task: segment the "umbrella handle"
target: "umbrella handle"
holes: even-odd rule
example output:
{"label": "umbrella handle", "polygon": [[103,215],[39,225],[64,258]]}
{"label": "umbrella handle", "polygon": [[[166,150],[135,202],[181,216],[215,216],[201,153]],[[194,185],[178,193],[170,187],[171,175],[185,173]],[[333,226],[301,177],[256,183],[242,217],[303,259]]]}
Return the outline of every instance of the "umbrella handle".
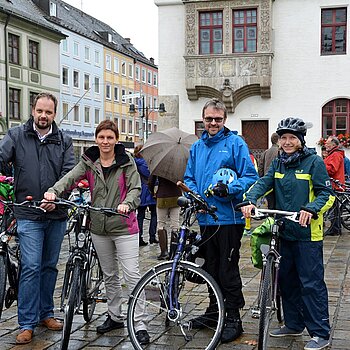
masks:
{"label": "umbrella handle", "polygon": [[177,186],[183,190],[183,191],[189,193],[187,192],[191,192],[191,191],[182,181],[178,181],[177,184]]}

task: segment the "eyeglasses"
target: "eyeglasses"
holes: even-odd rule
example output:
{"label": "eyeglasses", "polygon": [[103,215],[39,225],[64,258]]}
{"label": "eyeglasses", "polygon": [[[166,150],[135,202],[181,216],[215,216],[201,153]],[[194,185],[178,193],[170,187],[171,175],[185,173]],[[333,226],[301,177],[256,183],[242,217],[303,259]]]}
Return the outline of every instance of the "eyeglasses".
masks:
{"label": "eyeglasses", "polygon": [[214,120],[217,123],[222,123],[224,119],[225,118],[219,117],[204,117],[204,121],[208,123],[210,123]]}

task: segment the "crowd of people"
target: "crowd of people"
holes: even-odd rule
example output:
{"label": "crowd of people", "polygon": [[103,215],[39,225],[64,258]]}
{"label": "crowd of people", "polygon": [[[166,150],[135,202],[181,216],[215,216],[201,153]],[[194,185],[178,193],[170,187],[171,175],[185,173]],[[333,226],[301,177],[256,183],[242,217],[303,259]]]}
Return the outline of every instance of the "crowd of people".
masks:
{"label": "crowd of people", "polygon": [[[55,123],[57,100],[54,95],[44,92],[35,98],[30,119],[23,125],[10,129],[0,143],[0,162],[4,172],[7,164],[11,164],[15,182],[15,199],[20,203],[30,193],[46,212],[30,208],[17,207],[15,211],[21,255],[21,269],[18,300],[18,321],[20,330],[16,339],[17,345],[31,342],[35,327],[40,324],[51,330],[61,331],[64,324],[55,318],[53,296],[57,275],[57,263],[66,226],[67,211],[49,202],[74,188],[81,179],[88,180],[93,207],[117,207],[118,213],[129,214],[127,219],[118,216],[106,217],[96,212],[91,212],[91,235],[102,268],[106,291],[108,311],[106,321],[95,330],[102,334],[125,326],[121,310],[122,292],[119,270],[120,264],[129,294],[140,278],[139,267],[139,248],[151,244],[160,244],[159,260],[169,259],[169,242],[177,242],[179,226],[179,207],[176,201],[182,192],[174,183],[160,176],[152,175],[142,155],[142,145],[136,146],[132,156],[119,141],[119,132],[116,124],[109,120],[102,121],[95,130],[95,145],[87,149],[75,166],[72,139],[60,130]],[[200,254],[206,259],[203,268],[216,280],[223,294],[226,312],[221,342],[228,343],[242,335],[243,329],[240,311],[245,305],[239,266],[241,241],[244,229],[244,217],[249,218],[260,197],[266,196],[269,208],[300,212],[299,223],[286,222],[281,238],[280,284],[283,304],[284,326],[271,332],[272,337],[297,336],[306,328],[311,338],[303,349],[321,349],[328,346],[330,330],[327,287],[324,281],[323,254],[323,213],[334,204],[334,198],[330,177],[344,182],[347,171],[346,158],[337,138],[329,136],[321,157],[305,145],[306,125],[302,119],[293,117],[284,118],[271,136],[271,147],[264,152],[257,164],[243,138],[226,127],[227,113],[225,105],[216,98],[206,102],[202,110],[202,118],[205,130],[199,140],[192,145],[184,177],[185,184],[217,208],[217,220],[200,211],[197,216],[203,242],[200,247]],[[140,301],[137,307],[137,338],[140,344],[149,344],[150,338],[147,329],[147,307]],[[206,313],[192,319],[192,329],[210,327],[218,318],[217,305],[208,305]],[[146,212],[150,212],[148,242],[144,238],[144,224]],[[336,218],[332,235],[340,234],[340,219]],[[244,202],[241,212],[235,210],[235,205]]]}

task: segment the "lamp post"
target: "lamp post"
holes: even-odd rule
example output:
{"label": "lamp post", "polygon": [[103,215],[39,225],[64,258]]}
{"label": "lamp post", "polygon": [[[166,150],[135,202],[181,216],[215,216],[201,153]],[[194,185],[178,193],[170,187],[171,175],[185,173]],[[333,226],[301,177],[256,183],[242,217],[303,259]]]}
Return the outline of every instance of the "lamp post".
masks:
{"label": "lamp post", "polygon": [[[142,105],[138,108],[140,113],[141,123],[141,130],[142,140],[144,141],[148,139],[148,122],[150,113],[158,111],[161,116],[165,114],[166,112],[164,103],[159,103],[159,107],[155,107],[151,108],[149,106],[145,106],[145,97],[143,94],[141,97],[141,101]],[[129,110],[129,114],[131,115],[135,115],[136,111],[135,106],[134,104],[130,104]],[[144,134],[143,121],[145,118],[145,136]]]}

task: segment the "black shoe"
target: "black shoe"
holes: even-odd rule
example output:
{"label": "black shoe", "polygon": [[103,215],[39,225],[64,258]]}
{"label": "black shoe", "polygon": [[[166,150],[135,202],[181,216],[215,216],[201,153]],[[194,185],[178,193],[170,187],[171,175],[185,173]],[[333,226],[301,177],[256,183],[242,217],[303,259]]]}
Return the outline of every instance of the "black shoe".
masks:
{"label": "black shoe", "polygon": [[110,331],[115,329],[119,329],[124,328],[124,322],[122,321],[116,321],[112,320],[110,316],[108,314],[106,321],[101,325],[96,328],[96,332],[100,334],[103,334]]}
{"label": "black shoe", "polygon": [[240,319],[235,319],[227,318],[223,330],[221,337],[221,342],[223,343],[227,343],[232,341],[236,339],[243,333],[242,322]]}
{"label": "black shoe", "polygon": [[205,313],[202,315],[190,320],[192,327],[192,329],[197,329],[212,328],[216,328],[218,320],[218,316],[219,316],[217,311],[210,311],[208,308]]}
{"label": "black shoe", "polygon": [[150,340],[150,337],[147,331],[145,330],[140,330],[136,332],[136,337],[140,345],[144,345],[149,344]]}
{"label": "black shoe", "polygon": [[139,241],[139,246],[146,246],[149,244],[147,242],[143,241],[142,237]]}
{"label": "black shoe", "polygon": [[168,252],[164,252],[166,253],[161,253],[157,258],[157,260],[168,260],[169,256]]}
{"label": "black shoe", "polygon": [[151,238],[149,242],[151,244],[159,244],[159,241],[155,238]]}

